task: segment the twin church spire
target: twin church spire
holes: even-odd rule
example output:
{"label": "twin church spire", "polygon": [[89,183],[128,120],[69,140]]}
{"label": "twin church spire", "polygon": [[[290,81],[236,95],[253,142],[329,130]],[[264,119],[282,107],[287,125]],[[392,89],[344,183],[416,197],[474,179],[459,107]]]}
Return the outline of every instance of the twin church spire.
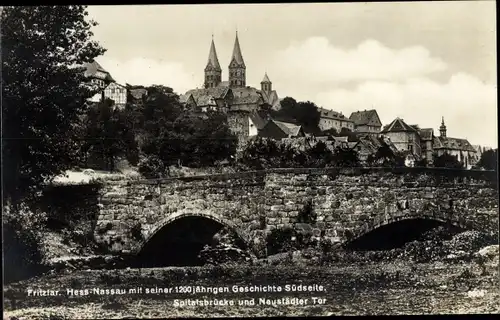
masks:
{"label": "twin church spire", "polygon": [[[229,71],[229,77],[228,82],[230,88],[246,87],[246,65],[245,65],[240,46],[237,31],[236,35],[231,59],[228,67]],[[222,70],[219,63],[215,47],[213,36],[210,48],[208,61],[205,70],[205,88],[210,88],[219,86],[221,83]]]}

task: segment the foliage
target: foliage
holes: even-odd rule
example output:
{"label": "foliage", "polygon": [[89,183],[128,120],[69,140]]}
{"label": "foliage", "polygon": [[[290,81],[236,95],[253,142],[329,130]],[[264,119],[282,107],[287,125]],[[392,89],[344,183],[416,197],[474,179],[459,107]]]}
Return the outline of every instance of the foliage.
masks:
{"label": "foliage", "polygon": [[271,255],[282,252],[292,251],[295,247],[294,240],[297,236],[297,232],[292,228],[288,227],[289,228],[276,228],[271,231],[266,238],[267,250],[267,254]]}
{"label": "foliage", "polygon": [[80,117],[86,108],[85,101],[95,93],[94,88],[84,84],[84,71],[83,64],[104,53],[104,49],[91,39],[92,35],[91,29],[97,23],[86,20],[87,12],[85,6],[73,5],[69,6],[26,6],[4,7],[1,14],[2,34],[2,71],[3,147],[4,196],[18,198],[33,193],[29,190],[39,188],[45,181],[68,169],[79,160],[79,139],[76,127]]}
{"label": "foliage", "polygon": [[42,259],[42,252],[40,251],[39,244],[42,239],[42,233],[47,217],[45,213],[39,210],[33,209],[25,202],[21,202],[16,204],[6,204],[3,209],[3,227],[5,274],[5,278],[6,282],[14,281],[31,276],[39,270]]}
{"label": "foliage", "polygon": [[272,139],[258,137],[249,143],[243,151],[239,160],[239,162],[243,167],[258,170],[270,168],[321,167],[334,166],[359,166],[359,160],[356,150],[338,148],[333,152],[321,141],[303,151],[296,148],[287,143],[283,143]]}
{"label": "foliage", "polygon": [[308,101],[302,102],[298,102],[294,99],[290,97],[286,97],[280,102],[281,108],[276,111],[271,111],[271,116],[274,118],[289,122],[295,122],[303,126],[307,132],[316,134],[320,132],[318,126],[320,118],[320,113],[317,106],[312,102]]}
{"label": "foliage", "polygon": [[336,147],[334,153],[335,162],[337,166],[342,167],[358,167],[360,166],[360,162],[358,154],[355,150],[351,149],[347,149],[339,147]]}
{"label": "foliage", "polygon": [[456,156],[451,155],[447,153],[445,153],[440,156],[435,156],[434,159],[434,167],[453,168],[459,169],[463,168],[463,164],[459,161],[458,160]]}
{"label": "foliage", "polygon": [[308,163],[310,167],[320,168],[334,165],[335,160],[333,152],[331,151],[323,141],[320,141],[310,148],[306,150],[307,157],[308,159]]}
{"label": "foliage", "polygon": [[139,171],[144,177],[149,178],[160,178],[166,176],[166,170],[165,166],[163,162],[160,158],[153,154],[142,159],[139,163],[138,168],[139,166]]}
{"label": "foliage", "polygon": [[126,156],[131,164],[137,164],[138,148],[135,138],[132,126],[129,120],[127,112],[115,108],[112,101],[108,99],[95,105],[94,107],[90,108],[85,119],[85,138],[82,149],[91,159],[103,159],[102,169],[107,170],[115,170],[115,159],[120,156]]}
{"label": "foliage", "polygon": [[482,153],[479,161],[476,166],[487,170],[497,170],[498,166],[498,149],[493,149],[495,150],[488,150]]}
{"label": "foliage", "polygon": [[388,145],[384,143],[379,147],[374,155],[369,155],[367,161],[370,165],[380,165],[386,167],[401,167],[405,166],[405,161],[403,156],[393,151]]}
{"label": "foliage", "polygon": [[421,159],[416,161],[415,163],[415,167],[427,167],[429,164],[427,160],[428,159],[423,158]]}
{"label": "foliage", "polygon": [[202,116],[183,109],[178,97],[171,88],[160,86],[148,87],[148,95],[145,101],[142,113],[137,120],[136,131],[142,134],[141,149],[147,157],[154,155],[163,162],[165,166],[180,164],[194,167],[214,165],[217,161],[230,160],[236,151],[237,139],[228,126],[226,115],[215,111],[208,112]]}

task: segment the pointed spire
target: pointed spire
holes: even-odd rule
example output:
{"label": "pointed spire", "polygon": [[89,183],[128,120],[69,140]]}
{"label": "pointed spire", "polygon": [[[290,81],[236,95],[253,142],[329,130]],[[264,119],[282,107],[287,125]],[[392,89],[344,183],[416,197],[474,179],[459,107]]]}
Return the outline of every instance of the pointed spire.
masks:
{"label": "pointed spire", "polygon": [[238,37],[238,33],[236,30],[236,36],[231,61],[234,60],[240,65],[245,66],[241,51],[241,50]]}
{"label": "pointed spire", "polygon": [[262,81],[260,82],[263,83],[271,83],[271,82],[267,74],[267,72],[266,72],[264,77]]}
{"label": "pointed spire", "polygon": [[213,37],[213,33],[212,35],[212,40],[210,49],[209,54],[208,62],[207,63],[207,67],[211,66],[217,69],[217,70],[221,70],[216,51]]}

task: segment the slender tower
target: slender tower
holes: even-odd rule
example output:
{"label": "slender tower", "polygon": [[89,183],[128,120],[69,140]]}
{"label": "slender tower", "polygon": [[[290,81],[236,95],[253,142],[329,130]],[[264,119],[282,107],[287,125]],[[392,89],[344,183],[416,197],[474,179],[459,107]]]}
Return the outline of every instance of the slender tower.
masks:
{"label": "slender tower", "polygon": [[229,65],[229,85],[234,88],[239,87],[246,87],[246,67],[242,55],[238,37],[238,33],[236,31],[236,36],[232,56],[231,61]]}
{"label": "slender tower", "polygon": [[271,92],[272,90],[272,83],[269,78],[266,71],[264,78],[261,82],[261,90],[265,92]]}
{"label": "slender tower", "polygon": [[441,125],[439,129],[440,131],[440,136],[444,138],[446,138],[446,134],[447,130],[446,126],[444,122],[444,117],[442,117],[442,121]]}
{"label": "slender tower", "polygon": [[214,40],[212,34],[212,40],[209,53],[208,61],[204,71],[205,75],[205,80],[204,84],[205,88],[211,88],[216,87],[220,84],[221,80],[222,70],[219,63],[215,47]]}

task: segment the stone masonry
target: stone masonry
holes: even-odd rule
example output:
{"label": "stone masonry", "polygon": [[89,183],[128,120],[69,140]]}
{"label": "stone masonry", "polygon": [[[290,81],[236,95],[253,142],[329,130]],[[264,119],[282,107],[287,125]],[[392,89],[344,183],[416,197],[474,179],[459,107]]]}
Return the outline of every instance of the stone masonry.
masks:
{"label": "stone masonry", "polygon": [[305,169],[279,169],[231,174],[151,180],[111,181],[101,184],[99,205],[100,212],[94,233],[97,241],[107,245],[111,252],[121,254],[137,254],[152,236],[174,220],[189,216],[198,216],[214,220],[236,232],[251,248],[261,242],[272,229],[287,226],[294,227],[301,212],[309,202],[316,220],[310,223],[314,235],[323,237],[335,242],[348,242],[380,226],[404,219],[425,218],[448,222],[461,227],[498,232],[498,197],[496,173],[479,171],[409,168],[400,169],[380,168],[349,168]]}

